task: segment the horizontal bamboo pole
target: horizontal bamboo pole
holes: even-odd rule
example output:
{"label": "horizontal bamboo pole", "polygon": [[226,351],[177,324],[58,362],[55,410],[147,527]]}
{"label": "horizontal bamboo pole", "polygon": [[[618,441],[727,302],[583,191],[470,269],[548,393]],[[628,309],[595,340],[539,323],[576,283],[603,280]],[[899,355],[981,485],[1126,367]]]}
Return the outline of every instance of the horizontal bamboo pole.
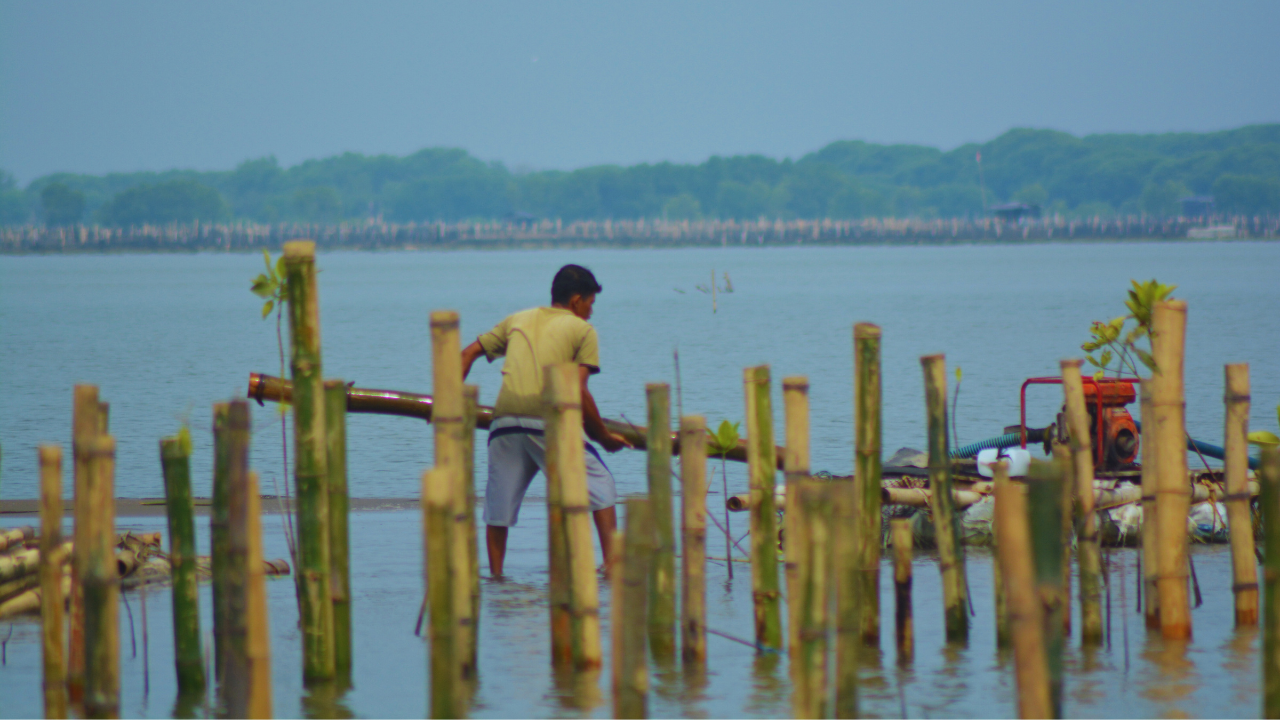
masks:
{"label": "horizontal bamboo pole", "polygon": [[[349,387],[347,393],[347,412],[358,414],[386,414],[432,421],[434,398],[430,395],[386,390]],[[292,382],[262,373],[250,373],[248,396],[258,401],[292,402]],[[634,450],[647,450],[648,427],[634,425],[626,421],[604,418],[604,424],[609,431],[626,439]],[[476,428],[488,429],[493,421],[493,406],[478,405],[477,409]],[[726,454],[725,459],[738,462],[747,462],[747,439],[741,439],[736,447]],[[672,455],[681,454],[678,433],[672,433]],[[782,469],[783,448],[777,447],[775,451],[778,469]]]}
{"label": "horizontal bamboo pole", "polygon": [[12,547],[15,547],[35,537],[35,529],[30,526],[22,526],[24,527],[14,528],[0,532],[0,552],[6,551]]}

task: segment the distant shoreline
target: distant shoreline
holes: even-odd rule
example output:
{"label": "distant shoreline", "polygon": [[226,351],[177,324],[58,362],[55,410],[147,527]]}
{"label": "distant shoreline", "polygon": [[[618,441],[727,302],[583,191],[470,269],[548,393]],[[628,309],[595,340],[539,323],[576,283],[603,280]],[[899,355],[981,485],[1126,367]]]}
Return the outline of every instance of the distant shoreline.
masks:
{"label": "distant shoreline", "polygon": [[1269,240],[1280,238],[1280,217],[1220,216],[1207,219],[1128,217],[1106,219],[1068,220],[1059,217],[1009,223],[988,218],[976,220],[926,220],[883,218],[852,220],[667,221],[663,220],[488,222],[386,224],[379,222],[319,225],[191,224],[121,228],[93,226],[51,227],[29,226],[0,228],[0,254],[256,252],[279,249],[286,240],[314,239],[318,250],[408,250],[413,251],[591,249],[639,249],[703,247],[884,246],[1180,241]]}

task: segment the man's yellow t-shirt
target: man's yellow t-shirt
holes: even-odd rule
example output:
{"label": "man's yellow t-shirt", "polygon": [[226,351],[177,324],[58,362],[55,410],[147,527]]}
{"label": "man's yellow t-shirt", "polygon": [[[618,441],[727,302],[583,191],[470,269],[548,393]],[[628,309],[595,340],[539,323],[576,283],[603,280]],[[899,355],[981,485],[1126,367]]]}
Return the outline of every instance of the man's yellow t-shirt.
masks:
{"label": "man's yellow t-shirt", "polygon": [[569,362],[588,366],[593,374],[599,371],[598,335],[591,325],[564,308],[538,307],[512,314],[478,339],[489,361],[505,356],[502,372],[503,380],[494,411],[494,416],[515,415],[542,418],[544,413],[543,390],[543,368],[548,365]]}

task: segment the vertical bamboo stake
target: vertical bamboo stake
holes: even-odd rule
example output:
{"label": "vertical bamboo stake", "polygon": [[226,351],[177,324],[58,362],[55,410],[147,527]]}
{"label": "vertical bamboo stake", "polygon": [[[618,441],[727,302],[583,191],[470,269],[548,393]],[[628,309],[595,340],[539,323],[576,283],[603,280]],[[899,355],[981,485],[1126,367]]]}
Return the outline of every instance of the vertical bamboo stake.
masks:
{"label": "vertical bamboo stake", "polygon": [[114,473],[115,439],[107,435],[99,435],[89,441],[87,453],[89,479],[86,485],[88,505],[94,517],[86,541],[89,545],[86,556],[87,566],[82,580],[85,606],[85,682],[84,705],[86,718],[111,718],[119,716],[119,658],[118,603],[119,581],[114,552]]}
{"label": "vertical bamboo stake", "polygon": [[755,638],[759,645],[780,649],[783,644],[780,593],[777,568],[777,539],[775,490],[776,454],[774,440],[769,365],[762,365],[744,370],[751,505],[750,511],[753,595],[755,615]]}
{"label": "vertical bamboo stake", "polygon": [[855,498],[858,521],[857,538],[860,630],[863,643],[877,648],[880,643],[879,591],[881,528],[881,378],[880,360],[881,329],[872,323],[857,323],[854,328],[856,434],[855,443]]}
{"label": "vertical bamboo stake", "polygon": [[83,580],[88,566],[89,533],[92,525],[92,507],[88,496],[90,442],[100,433],[98,386],[81,384],[74,387],[73,421],[73,531],[72,582],[70,592],[70,606],[67,681],[69,701],[79,707],[83,702],[85,677],[84,616]]}
{"label": "vertical bamboo stake", "polygon": [[788,648],[793,684],[800,682],[796,672],[801,669],[799,636],[803,609],[799,584],[800,572],[809,543],[806,534],[805,510],[799,502],[800,484],[809,478],[810,466],[808,381],[806,376],[783,378],[783,392],[786,442],[783,460],[787,503],[783,518],[785,563],[784,570],[786,585],[788,616],[787,620]]}
{"label": "vertical bamboo stake", "polygon": [[803,539],[807,546],[802,558],[797,585],[799,592],[796,602],[801,606],[798,655],[799,669],[794,671],[793,714],[800,718],[820,718],[828,716],[827,697],[827,607],[829,596],[830,537],[829,528],[829,485],[806,478],[798,483],[796,504],[803,513],[806,530]]}
{"label": "vertical bamboo stake", "polygon": [[214,462],[209,522],[210,532],[213,615],[214,669],[215,680],[218,684],[219,703],[225,703],[225,696],[222,692],[224,679],[224,666],[227,660],[228,650],[226,646],[230,621],[228,600],[229,590],[227,583],[227,564],[229,560],[229,477],[231,457],[231,448],[227,431],[229,404],[216,402],[213,407]]}
{"label": "vertical bamboo stake", "polygon": [[948,641],[967,641],[969,625],[964,567],[964,553],[959,541],[958,519],[955,513],[951,485],[947,427],[945,357],[941,354],[922,357],[928,414],[930,504],[936,534],[944,597],[946,635]]}
{"label": "vertical bamboo stake", "polygon": [[[570,608],[571,597],[567,527],[565,519],[559,454],[547,451],[545,455],[545,472],[547,487],[548,545],[548,597],[550,614],[551,656],[553,667],[570,667],[573,662],[573,636]],[[560,423],[547,421],[544,433],[545,448],[560,448]],[[548,387],[545,391],[550,401],[550,393]],[[564,431],[572,433],[571,428]]]}
{"label": "vertical bamboo stake", "polygon": [[1051,456],[1054,464],[1059,470],[1064,480],[1060,485],[1062,492],[1061,502],[1057,506],[1061,511],[1059,526],[1061,528],[1059,545],[1062,554],[1061,561],[1058,565],[1062,573],[1061,586],[1067,608],[1060,614],[1064,637],[1069,638],[1071,633],[1071,616],[1069,599],[1071,594],[1071,553],[1074,530],[1073,508],[1075,499],[1074,482],[1068,480],[1074,477],[1074,463],[1068,447],[1056,439],[1051,439]]}
{"label": "vertical bamboo stake", "polygon": [[1258,620],[1258,589],[1254,539],[1250,508],[1250,496],[1247,484],[1248,462],[1248,446],[1247,441],[1250,398],[1249,366],[1245,364],[1228,364],[1225,368],[1226,403],[1225,452],[1224,467],[1227,511],[1231,542],[1233,570],[1233,591],[1235,598],[1235,616],[1237,626],[1256,625]]}
{"label": "vertical bamboo stake", "polygon": [[41,477],[40,583],[41,599],[43,681],[45,718],[66,718],[68,714],[65,679],[63,640],[64,603],[62,589],[64,554],[62,550],[62,449],[56,445],[40,445],[39,450]]}
{"label": "vertical bamboo stake", "polygon": [[248,487],[249,477],[250,410],[246,400],[234,400],[224,405],[220,431],[216,434],[215,469],[215,482],[221,481],[225,516],[223,560],[219,567],[220,579],[215,579],[225,614],[220,624],[215,616],[215,637],[219,637],[223,649],[222,672],[218,695],[232,717],[241,717],[248,712],[243,703],[249,694],[252,682],[248,643],[248,625],[247,586],[250,572],[248,539],[249,507]]}
{"label": "vertical bamboo stake", "polygon": [[668,661],[674,657],[676,646],[675,627],[677,622],[676,608],[675,545],[671,474],[671,461],[672,453],[669,386],[664,383],[646,384],[647,414],[647,463],[649,496],[654,534],[654,554],[650,562],[651,576],[649,583],[648,619],[650,648],[655,660]]}
{"label": "vertical bamboo stake", "polygon": [[992,518],[993,554],[993,564],[992,568],[996,634],[996,645],[998,650],[1008,649],[1011,645],[1011,627],[1010,623],[1008,601],[1001,563],[999,559],[999,545],[1000,541],[999,514],[995,513]]}
{"label": "vertical bamboo stake", "polygon": [[683,551],[682,572],[682,658],[686,667],[706,668],[706,593],[705,570],[706,544],[706,421],[701,415],[682,418],[680,442],[681,456],[682,546]]}
{"label": "vertical bamboo stake", "polygon": [[1069,613],[1069,589],[1063,583],[1063,565],[1064,561],[1060,523],[1063,511],[1063,487],[1067,473],[1063,462],[1051,463],[1034,463],[1027,479],[1027,493],[1028,515],[1031,531],[1031,547],[1036,577],[1036,583],[1042,608],[1042,634],[1049,682],[1052,717],[1062,717],[1062,708],[1064,626],[1063,615]]}
{"label": "vertical bamboo stake", "polygon": [[1264,554],[1263,631],[1263,718],[1280,718],[1280,447],[1265,447],[1262,451],[1258,474],[1262,496],[1260,501],[1262,518]]}
{"label": "vertical bamboo stake", "polygon": [[330,553],[324,401],[322,379],[320,326],[315,263],[315,243],[310,241],[290,241],[283,245],[291,349],[292,398],[295,417],[294,430],[294,450],[297,503],[298,566],[303,644],[303,675],[305,681],[334,678],[333,618],[330,594]]}
{"label": "vertical bamboo stake", "polygon": [[999,461],[993,465],[996,500],[995,511],[1001,534],[997,549],[1008,600],[1010,629],[1015,658],[1019,716],[1023,718],[1045,718],[1053,716],[1052,696],[1045,650],[1043,608],[1036,585],[1036,571],[1032,550],[1031,528],[1024,493],[1009,481],[1007,461]]}
{"label": "vertical bamboo stake", "polygon": [[197,694],[204,690],[205,683],[198,602],[194,513],[190,475],[190,435],[183,431],[176,437],[160,440],[160,453],[165,486],[173,586],[172,594],[175,658],[179,694]]}
{"label": "vertical bamboo stake", "polygon": [[249,689],[241,712],[232,713],[232,717],[244,717],[253,719],[268,718],[273,716],[269,624],[265,582],[265,571],[262,544],[261,508],[257,473],[249,473],[245,490],[246,521],[244,525],[247,567],[245,588],[246,626],[246,653],[249,669]]}
{"label": "vertical bamboo stake", "polygon": [[342,683],[349,684],[352,670],[351,595],[348,528],[349,504],[347,481],[346,418],[347,385],[341,380],[330,379],[324,382],[325,401],[327,486],[330,533],[330,594],[333,611],[333,643],[335,675]]}
{"label": "vertical bamboo stake", "polygon": [[462,439],[463,475],[466,502],[465,519],[466,550],[468,554],[470,589],[470,613],[471,623],[469,643],[470,655],[467,661],[472,677],[478,674],[478,645],[480,618],[481,587],[479,577],[479,550],[475,506],[475,474],[474,469],[476,424],[477,420],[479,387],[475,385],[464,385],[463,391],[464,403],[464,418]]}
{"label": "vertical bamboo stake", "polygon": [[655,540],[652,500],[643,498],[629,498],[626,502],[626,525],[620,549],[613,557],[621,559],[620,567],[612,568],[612,592],[613,708],[615,718],[647,718],[648,677],[645,644],[647,607],[650,595],[648,585],[652,575],[650,566]]}
{"label": "vertical bamboo stake", "polygon": [[453,480],[449,471],[441,468],[433,468],[424,473],[422,481],[425,545],[424,555],[429,614],[430,659],[429,663],[430,715],[436,718],[456,718],[465,715],[461,669],[461,663],[457,661],[453,587],[450,572],[450,550],[454,511],[451,487]]}
{"label": "vertical bamboo stake", "polygon": [[1157,564],[1158,545],[1157,487],[1158,438],[1156,432],[1155,413],[1152,403],[1152,382],[1148,380],[1140,384],[1140,410],[1144,427],[1141,433],[1141,499],[1143,523],[1141,529],[1141,557],[1143,580],[1145,625],[1149,628],[1160,628]]}
{"label": "vertical bamboo stake", "polygon": [[835,697],[834,715],[838,718],[858,718],[858,704],[859,658],[861,639],[856,591],[856,526],[854,484],[850,482],[833,482],[831,486],[832,514],[831,523],[834,546],[832,550],[832,572],[834,581],[836,642]]}
{"label": "vertical bamboo stake", "polygon": [[[459,678],[471,677],[472,641],[471,595],[472,583],[470,579],[471,555],[467,550],[468,539],[466,461],[464,456],[465,404],[462,381],[459,314],[454,310],[432,312],[430,318],[432,345],[433,403],[433,425],[435,433],[435,467],[447,472],[449,500],[451,504],[449,552],[446,557],[453,596],[452,625],[454,652],[453,661],[460,663]],[[465,700],[459,700],[459,707],[465,705]]]}
{"label": "vertical bamboo stake", "polygon": [[1077,546],[1079,573],[1079,595],[1081,622],[1081,640],[1084,645],[1100,644],[1103,639],[1103,623],[1101,597],[1101,567],[1096,515],[1094,511],[1094,463],[1089,421],[1084,399],[1080,360],[1061,360],[1062,381],[1073,464],[1075,490],[1078,521]]}
{"label": "vertical bamboo stake", "polygon": [[898,518],[890,521],[890,532],[894,558],[895,601],[895,617],[897,657],[899,665],[907,665],[912,661],[914,652],[914,637],[912,595],[912,571],[913,537],[910,518]]}
{"label": "vertical bamboo stake", "polygon": [[1158,523],[1157,567],[1162,635],[1167,638],[1191,638],[1192,628],[1188,592],[1188,545],[1186,524],[1190,502],[1190,493],[1186,457],[1185,407],[1183,384],[1183,365],[1187,304],[1179,300],[1157,302],[1153,308],[1152,341],[1156,369],[1152,378],[1154,425],[1159,438],[1157,515]]}
{"label": "vertical bamboo stake", "polygon": [[549,397],[546,425],[549,430],[554,426],[554,433],[548,435],[547,456],[547,472],[558,472],[565,532],[569,586],[569,611],[574,665],[579,669],[599,668],[602,661],[598,608],[598,589],[591,535],[591,526],[584,456],[579,368],[573,362],[546,366],[544,387]]}

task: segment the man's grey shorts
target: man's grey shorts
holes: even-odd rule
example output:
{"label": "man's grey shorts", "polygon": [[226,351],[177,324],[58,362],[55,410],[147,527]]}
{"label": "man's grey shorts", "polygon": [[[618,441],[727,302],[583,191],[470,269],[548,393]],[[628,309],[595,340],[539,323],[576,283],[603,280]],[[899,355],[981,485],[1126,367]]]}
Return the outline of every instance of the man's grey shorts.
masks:
{"label": "man's grey shorts", "polygon": [[[488,525],[507,527],[516,525],[521,503],[534,476],[539,470],[545,474],[545,445],[543,420],[536,418],[505,416],[494,420],[489,430],[488,443],[488,477],[485,495],[484,521]],[[596,511],[613,506],[616,502],[616,491],[614,479],[593,445],[584,440],[590,511]]]}

